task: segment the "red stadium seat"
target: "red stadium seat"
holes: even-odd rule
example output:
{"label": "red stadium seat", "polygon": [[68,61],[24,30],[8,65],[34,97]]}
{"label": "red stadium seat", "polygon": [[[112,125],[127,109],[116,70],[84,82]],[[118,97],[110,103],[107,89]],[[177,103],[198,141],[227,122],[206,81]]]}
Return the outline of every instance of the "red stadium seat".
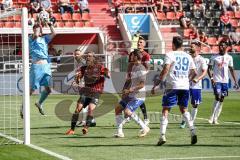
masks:
{"label": "red stadium seat", "polygon": [[240,45],[237,45],[232,47],[234,48],[233,49],[237,51],[235,52],[240,52]]}
{"label": "red stadium seat", "polygon": [[82,20],[85,21],[89,21],[91,18],[89,13],[88,12],[84,12],[82,15]]}
{"label": "red stadium seat", "polygon": [[166,16],[164,12],[157,12],[157,18],[159,21],[166,20]]}
{"label": "red stadium seat", "polygon": [[58,2],[58,0],[51,0],[51,3],[52,5],[56,5]]}
{"label": "red stadium seat", "polygon": [[227,11],[227,15],[228,14],[230,18],[235,18],[235,15],[233,11]]}
{"label": "red stadium seat", "polygon": [[148,2],[147,0],[140,0],[140,3],[145,4],[149,3]]}
{"label": "red stadium seat", "polygon": [[62,20],[64,21],[68,21],[72,19],[72,17],[70,13],[63,13],[62,16]]}
{"label": "red stadium seat", "polygon": [[240,11],[236,11],[235,14],[235,18],[240,19]]}
{"label": "red stadium seat", "polygon": [[61,21],[61,14],[59,13],[55,13],[54,12],[53,17],[55,17],[57,21]]}
{"label": "red stadium seat", "polygon": [[127,4],[125,3],[130,4],[131,2],[131,0],[123,0],[123,3]]}
{"label": "red stadium seat", "polygon": [[192,29],[187,28],[189,29],[184,29],[183,34],[184,37],[186,38],[190,38],[190,31],[191,33]]}
{"label": "red stadium seat", "polygon": [[15,25],[16,28],[22,28],[21,22],[16,22]]}
{"label": "red stadium seat", "polygon": [[14,28],[15,25],[14,22],[5,22],[5,27],[8,28]]}
{"label": "red stadium seat", "polygon": [[140,3],[140,0],[131,0],[131,3],[137,4]]}
{"label": "red stadium seat", "polygon": [[179,19],[183,14],[183,12],[177,12],[176,15],[176,19]]}
{"label": "red stadium seat", "polygon": [[84,23],[80,21],[81,22],[75,22],[75,27],[84,27]]}
{"label": "red stadium seat", "polygon": [[72,18],[72,20],[76,21],[80,21],[81,19],[81,15],[78,13],[73,13]]}
{"label": "red stadium seat", "polygon": [[13,20],[16,21],[21,21],[21,15],[15,15],[14,17],[13,15]]}
{"label": "red stadium seat", "polygon": [[210,37],[207,39],[207,43],[210,45],[216,45],[217,43],[217,38],[215,37]]}
{"label": "red stadium seat", "polygon": [[94,27],[94,23],[92,22],[85,22],[85,27]]}
{"label": "red stadium seat", "polygon": [[20,4],[24,4],[25,5],[29,3],[29,1],[27,0],[18,0],[19,5]]}
{"label": "red stadium seat", "polygon": [[74,27],[74,23],[72,22],[66,22],[64,27],[70,27],[70,28]]}
{"label": "red stadium seat", "polygon": [[176,18],[175,12],[167,12],[166,17],[168,20],[175,20]]}
{"label": "red stadium seat", "polygon": [[236,19],[230,19],[230,22],[233,27],[238,27],[238,20]]}
{"label": "red stadium seat", "polygon": [[59,12],[59,9],[56,3],[55,6],[53,3],[52,8],[53,12],[55,13]]}
{"label": "red stadium seat", "polygon": [[62,22],[56,22],[56,26],[61,28],[64,27],[64,23]]}
{"label": "red stadium seat", "polygon": [[4,22],[2,21],[0,21],[0,28],[3,28],[4,26]]}

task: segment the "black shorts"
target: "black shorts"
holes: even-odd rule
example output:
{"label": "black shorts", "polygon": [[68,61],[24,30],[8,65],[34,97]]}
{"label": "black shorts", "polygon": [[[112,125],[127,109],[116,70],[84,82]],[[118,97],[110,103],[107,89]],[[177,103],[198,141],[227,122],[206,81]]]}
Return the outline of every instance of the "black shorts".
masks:
{"label": "black shorts", "polygon": [[89,97],[82,95],[81,95],[77,102],[83,104],[83,108],[85,108],[91,103],[96,105],[96,107],[99,101],[99,99],[95,97]]}

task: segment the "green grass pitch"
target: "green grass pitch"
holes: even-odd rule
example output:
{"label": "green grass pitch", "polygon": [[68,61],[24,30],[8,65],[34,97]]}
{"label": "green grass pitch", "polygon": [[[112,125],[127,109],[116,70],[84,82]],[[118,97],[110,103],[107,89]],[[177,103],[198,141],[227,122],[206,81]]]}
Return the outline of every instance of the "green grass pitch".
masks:
{"label": "green grass pitch", "polygon": [[[180,129],[179,124],[180,120],[178,107],[173,109],[169,118],[169,123],[167,131],[167,143],[162,146],[156,146],[159,136],[159,122],[161,107],[161,96],[149,96],[146,101],[147,108],[151,122],[150,127],[151,129],[150,134],[143,138],[137,138],[139,127],[133,122],[126,124],[124,128],[125,138],[119,139],[113,137],[115,130],[115,120],[113,110],[103,116],[97,117],[97,127],[90,128],[89,135],[82,136],[81,128],[76,128],[75,135],[69,136],[63,134],[70,128],[70,120],[69,113],[73,112],[78,95],[50,95],[44,106],[47,116],[41,116],[34,105],[34,103],[39,97],[34,95],[31,99],[31,143],[49,150],[74,159],[78,159],[91,160],[96,159],[100,160],[104,159],[108,160],[135,159],[153,159],[176,158],[186,159],[188,158],[201,159],[200,157],[211,159],[240,159],[240,108],[239,110],[240,103],[239,92],[230,92],[230,96],[225,99],[222,113],[220,117],[220,125],[212,125],[208,124],[206,119],[209,118],[214,97],[212,93],[203,93],[203,102],[200,106],[196,123],[198,139],[198,143],[192,147],[190,144],[190,135],[188,129]],[[19,160],[38,159],[51,160],[55,158],[48,155],[21,145],[0,145],[0,160]],[[74,101],[69,111],[67,105],[63,107],[66,111],[56,117],[56,104],[65,99]],[[117,103],[116,98],[114,100],[111,95],[106,94],[101,97],[107,102],[99,107],[107,106],[111,108]],[[141,115],[140,111],[137,112]]]}

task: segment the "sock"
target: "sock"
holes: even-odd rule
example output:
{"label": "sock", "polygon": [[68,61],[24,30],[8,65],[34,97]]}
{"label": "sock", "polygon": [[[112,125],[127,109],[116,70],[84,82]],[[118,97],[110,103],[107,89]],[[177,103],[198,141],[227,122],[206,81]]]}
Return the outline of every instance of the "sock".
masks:
{"label": "sock", "polygon": [[78,120],[79,116],[79,113],[74,113],[72,116],[71,125],[71,129],[74,130],[75,130],[76,124]]}
{"label": "sock", "polygon": [[89,115],[87,115],[86,122],[86,126],[89,127],[90,127],[92,122],[93,116]]}
{"label": "sock", "polygon": [[213,120],[216,110],[219,104],[219,103],[220,102],[215,100],[212,107],[212,116],[211,114],[210,120]]}
{"label": "sock", "polygon": [[141,125],[139,126],[143,129],[147,127],[141,119],[134,113],[132,113],[131,118],[139,125]]}
{"label": "sock", "polygon": [[40,100],[39,98],[39,103],[40,105],[45,101],[49,94],[46,90],[43,90],[41,93]]}
{"label": "sock", "polygon": [[168,118],[164,116],[163,115],[160,121],[160,135],[165,135],[166,133],[166,131],[168,123]]}
{"label": "sock", "polygon": [[186,122],[189,127],[190,131],[195,129],[194,128],[193,122],[190,118],[190,113],[188,111],[183,114],[183,115],[186,121]]}
{"label": "sock", "polygon": [[196,118],[198,110],[198,108],[192,108],[191,113],[191,120],[194,122]]}
{"label": "sock", "polygon": [[123,116],[121,115],[115,115],[116,124],[118,132],[118,133],[122,133],[122,127],[121,123],[123,122]]}
{"label": "sock", "polygon": [[86,123],[88,109],[87,107],[85,108],[83,108],[82,111],[82,121],[85,121]]}
{"label": "sock", "polygon": [[217,121],[219,116],[220,116],[222,110],[223,102],[219,102],[219,104],[217,108],[216,109],[214,116],[214,121]]}
{"label": "sock", "polygon": [[141,106],[140,104],[140,108],[143,114],[144,118],[145,119],[149,118],[147,116],[147,112],[146,107],[144,102]]}

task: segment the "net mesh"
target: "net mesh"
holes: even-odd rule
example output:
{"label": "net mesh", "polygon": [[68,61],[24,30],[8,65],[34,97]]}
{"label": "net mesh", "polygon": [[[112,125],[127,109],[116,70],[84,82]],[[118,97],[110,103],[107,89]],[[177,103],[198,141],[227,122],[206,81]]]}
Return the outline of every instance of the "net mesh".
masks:
{"label": "net mesh", "polygon": [[21,31],[19,27],[19,34],[12,34],[10,30],[13,30],[12,25],[19,24],[21,19],[16,19],[21,15],[17,15],[13,12],[9,13],[0,14],[0,22],[2,25],[0,29],[0,82],[1,80],[0,87],[0,145],[7,144],[15,143],[19,140],[23,140],[23,125],[22,120],[20,116],[20,110],[22,103],[22,73],[21,38]]}

